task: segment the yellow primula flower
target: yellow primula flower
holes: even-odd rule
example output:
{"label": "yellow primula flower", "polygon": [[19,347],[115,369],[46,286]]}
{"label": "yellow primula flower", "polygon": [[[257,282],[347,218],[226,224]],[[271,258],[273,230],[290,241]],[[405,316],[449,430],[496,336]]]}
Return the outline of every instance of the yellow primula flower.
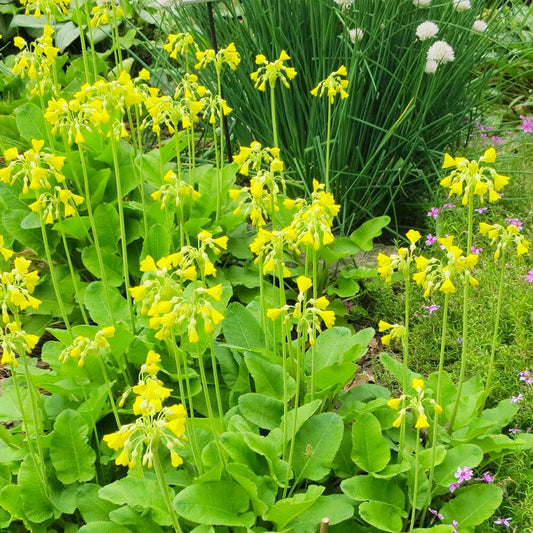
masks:
{"label": "yellow primula flower", "polygon": [[254,87],[265,92],[267,84],[272,90],[276,85],[278,78],[286,88],[290,88],[289,80],[294,79],[297,73],[293,67],[287,67],[284,63],[290,59],[290,57],[283,49],[277,60],[270,63],[263,54],[256,55],[256,64],[259,65],[259,69],[249,75],[254,83]]}
{"label": "yellow primula flower", "polygon": [[319,83],[315,88],[311,90],[311,94],[316,97],[320,97],[324,95],[328,97],[330,105],[334,103],[336,95],[340,95],[341,100],[346,98],[350,95],[345,91],[349,84],[348,80],[344,78],[347,74],[347,68],[343,65],[333,72],[324,80]]}

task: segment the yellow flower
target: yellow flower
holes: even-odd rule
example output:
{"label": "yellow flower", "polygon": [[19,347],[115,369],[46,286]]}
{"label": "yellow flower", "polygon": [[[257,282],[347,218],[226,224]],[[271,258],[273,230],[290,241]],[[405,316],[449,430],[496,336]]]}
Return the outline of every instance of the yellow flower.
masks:
{"label": "yellow flower", "polygon": [[452,293],[456,292],[456,288],[450,279],[445,279],[441,285],[439,289],[442,292],[446,294]]}
{"label": "yellow flower", "polygon": [[418,392],[419,392],[424,388],[425,384],[424,380],[420,378],[414,378],[412,381],[412,387]]}
{"label": "yellow flower", "polygon": [[305,276],[299,276],[296,281],[297,281],[297,284],[299,292],[303,294],[307,292],[307,291],[312,285],[312,280],[309,278]]}
{"label": "yellow flower", "polygon": [[267,309],[267,317],[271,319],[272,320],[276,320],[280,315],[282,311],[282,309],[278,308],[271,308]]}
{"label": "yellow flower", "polygon": [[258,54],[256,57],[256,64],[260,66],[258,70],[250,74],[250,78],[254,81],[254,87],[265,92],[267,83],[272,90],[279,79],[286,88],[290,88],[289,80],[294,79],[297,73],[295,69],[291,67],[287,67],[284,63],[290,59],[290,56],[282,49],[278,59],[270,63],[263,54]]}
{"label": "yellow flower", "polygon": [[420,429],[429,427],[429,424],[426,416],[424,415],[426,414],[420,414],[415,425],[416,430],[417,429]]}
{"label": "yellow flower", "polygon": [[400,406],[401,402],[401,399],[399,398],[392,398],[387,401],[387,405],[392,408],[396,410],[398,410]]}
{"label": "yellow flower", "polygon": [[343,64],[340,68],[333,72],[324,80],[319,83],[315,88],[311,90],[311,94],[316,97],[322,97],[324,94],[328,96],[330,105],[334,103],[336,95],[340,95],[341,99],[347,98],[350,95],[344,90],[348,87],[349,81],[342,76],[347,76],[347,69]]}
{"label": "yellow flower", "polygon": [[421,239],[421,233],[412,229],[407,232],[406,236],[411,243],[411,244],[415,244],[419,240]]}

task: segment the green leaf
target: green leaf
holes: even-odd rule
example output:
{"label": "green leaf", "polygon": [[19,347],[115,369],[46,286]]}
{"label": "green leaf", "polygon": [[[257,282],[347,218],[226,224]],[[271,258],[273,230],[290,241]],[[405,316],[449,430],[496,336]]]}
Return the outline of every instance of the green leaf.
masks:
{"label": "green leaf", "polygon": [[54,516],[54,507],[48,496],[33,459],[31,455],[27,455],[21,464],[18,473],[18,483],[20,487],[20,495],[23,509],[26,516],[30,521],[38,523],[42,522]]}
{"label": "green leaf", "polygon": [[223,324],[223,331],[227,343],[233,347],[251,350],[265,347],[264,335],[259,324],[250,311],[235,301],[228,307]]}
{"label": "green leaf", "polygon": [[333,495],[321,496],[305,511],[293,520],[289,525],[293,528],[295,533],[315,533],[318,525],[324,517],[328,517],[330,526],[343,522],[351,518],[354,513],[354,508],[350,501],[346,496],[339,494],[331,494]]}
{"label": "green leaf", "polygon": [[334,412],[326,412],[314,416],[307,421],[298,432],[295,439],[293,466],[297,478],[318,481],[326,477],[332,468],[332,463],[339,448],[342,438],[344,425],[341,417]]}
{"label": "green leaf", "polygon": [[249,511],[250,500],[245,490],[238,484],[228,481],[209,481],[186,487],[174,498],[173,505],[179,516],[196,523],[206,525],[234,526],[251,527],[255,521],[255,514]]}
{"label": "green leaf", "polygon": [[80,29],[71,21],[69,21],[62,25],[61,25],[55,36],[56,47],[57,46],[62,54],[66,48],[80,36]]}
{"label": "green leaf", "polygon": [[94,212],[94,222],[98,237],[99,244],[102,249],[106,249],[112,252],[116,252],[118,242],[120,239],[120,229],[119,216],[117,210],[110,204],[105,203],[98,205]]}
{"label": "green leaf", "polygon": [[379,472],[385,468],[390,460],[390,449],[387,439],[383,436],[381,426],[377,418],[370,413],[360,413],[352,426],[352,438],[353,442],[352,459],[359,467],[368,472]]}
{"label": "green leaf", "polygon": [[106,326],[116,324],[121,321],[128,322],[129,318],[128,306],[127,302],[116,288],[110,287],[106,290],[104,284],[98,281],[88,285],[85,294],[85,305],[93,321],[102,326]]}
{"label": "green leaf", "polygon": [[477,526],[492,516],[501,503],[503,494],[501,488],[494,484],[479,484],[465,487],[457,491],[455,498],[447,503],[440,509],[440,513],[444,516],[444,520],[448,522],[455,520],[459,523],[459,531],[462,527],[468,528]]}
{"label": "green leaf", "polygon": [[80,414],[73,410],[69,409],[64,411],[56,418],[53,431],[51,435],[50,457],[58,478],[63,484],[69,484],[78,481],[82,482],[91,480],[95,474],[94,465],[96,456],[94,450],[88,445],[88,426],[84,423]]}
{"label": "green leaf", "polygon": [[[401,385],[404,381],[404,373],[405,373],[403,365],[397,360],[387,353],[384,352],[379,354],[380,361],[383,365],[399,382]],[[407,382],[410,386],[413,378],[419,377],[419,374],[417,374],[408,369],[407,374]]]}
{"label": "green leaf", "polygon": [[321,397],[326,392],[331,396],[337,393],[349,382],[353,379],[357,369],[357,364],[346,362],[323,368],[314,374],[314,380],[315,392]]}
{"label": "green leaf", "polygon": [[32,103],[27,103],[17,108],[15,112],[17,127],[22,138],[29,142],[33,139],[40,140],[44,140],[48,138],[47,130],[43,112],[40,107]]}
{"label": "green leaf", "polygon": [[85,483],[79,487],[77,498],[77,506],[83,518],[86,523],[109,520],[109,513],[117,507],[110,502],[99,497],[98,492],[101,487],[98,485],[90,483]]}
{"label": "green leaf", "polygon": [[373,246],[373,239],[381,235],[382,233],[382,229],[390,223],[390,217],[386,216],[380,216],[367,221],[354,231],[350,236],[350,238],[361,250],[368,251],[372,250]]}
{"label": "green leaf", "polygon": [[[118,287],[122,284],[124,280],[122,259],[113,253],[101,248],[102,261],[104,268],[107,283],[113,287]],[[103,278],[101,271],[96,247],[92,245],[82,249],[82,262],[89,272],[99,279]]]}
{"label": "green leaf", "polygon": [[325,489],[324,486],[310,485],[305,492],[297,494],[292,497],[279,500],[276,503],[268,512],[263,515],[263,519],[273,522],[278,526],[278,529],[282,529],[288,524],[312,506],[319,498]]}
{"label": "green leaf", "polygon": [[265,429],[272,429],[279,427],[283,413],[283,401],[258,393],[249,393],[240,396],[238,402],[239,408],[243,416],[248,420],[259,427]]}
{"label": "green leaf", "polygon": [[368,501],[360,504],[359,509],[359,514],[365,521],[381,530],[393,533],[400,533],[403,525],[402,515],[398,507],[390,504],[378,501]]}
{"label": "green leaf", "polygon": [[8,234],[14,238],[24,246],[36,251],[40,255],[44,255],[44,247],[42,241],[42,235],[40,229],[22,229],[22,222],[28,213],[28,209],[9,209],[2,213],[2,224]]}
{"label": "green leaf", "polygon": [[295,394],[296,386],[294,379],[282,370],[284,369],[280,366],[267,360],[263,355],[252,352],[245,352],[245,359],[246,365],[250,373],[254,380],[256,392],[281,400],[284,400],[284,381],[288,400]]}
{"label": "green leaf", "polygon": [[168,255],[170,251],[171,241],[168,229],[161,224],[156,224],[151,226],[143,244],[141,258],[144,258],[149,255],[156,260]]}
{"label": "green leaf", "polygon": [[357,501],[364,501],[368,500],[379,501],[392,504],[400,510],[404,508],[405,502],[405,496],[403,491],[394,480],[377,479],[369,475],[358,475],[341,482],[341,489],[344,494]]}
{"label": "green leaf", "polygon": [[464,444],[448,450],[448,452],[443,462],[434,469],[434,479],[435,483],[446,486],[456,481],[454,475],[459,467],[463,468],[466,466],[473,468],[480,464],[483,458],[483,452],[479,447],[473,444]]}
{"label": "green leaf", "polygon": [[131,533],[131,530],[124,526],[117,524],[113,522],[101,521],[94,521],[81,527],[78,531],[78,533]]}
{"label": "green leaf", "polygon": [[[315,399],[314,401],[308,402],[297,408],[296,414],[294,409],[287,412],[287,442],[292,439],[292,435],[297,433],[305,422],[313,416],[322,403],[320,399]],[[282,417],[281,428],[285,423],[285,416]]]}

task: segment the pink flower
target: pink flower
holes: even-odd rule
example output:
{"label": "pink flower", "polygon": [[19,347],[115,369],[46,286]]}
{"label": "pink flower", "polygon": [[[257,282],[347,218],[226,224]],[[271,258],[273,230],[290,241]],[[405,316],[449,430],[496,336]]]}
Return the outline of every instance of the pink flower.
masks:
{"label": "pink flower", "polygon": [[482,251],[483,253],[483,248],[477,248],[474,246],[472,246],[471,249],[471,253],[474,255],[479,255]]}
{"label": "pink flower", "polygon": [[533,269],[531,269],[525,277],[526,281],[533,283]]}
{"label": "pink flower", "polygon": [[505,525],[506,527],[510,527],[510,523],[512,520],[512,518],[510,517],[508,518],[499,518],[494,521],[495,524],[501,525]]}
{"label": "pink flower", "polygon": [[432,314],[439,309],[440,309],[440,306],[438,305],[432,304],[428,306],[424,305],[422,307],[427,310],[430,315]]}
{"label": "pink flower", "polygon": [[451,525],[453,529],[453,533],[459,533],[457,529],[457,526],[460,524],[455,520],[453,520]]}
{"label": "pink flower", "polygon": [[518,428],[516,427],[514,428],[509,428],[508,432],[512,434],[516,434],[522,431]]}
{"label": "pink flower", "polygon": [[428,507],[428,511],[432,514],[437,518],[441,519],[442,521],[444,518],[442,514],[441,514],[437,511],[433,509],[429,508]]}
{"label": "pink flower", "polygon": [[520,393],[516,396],[511,396],[510,403],[518,403],[522,401],[523,401],[524,398],[522,393]]}
{"label": "pink flower", "polygon": [[427,214],[428,217],[433,217],[431,218],[437,219],[439,215],[440,211],[440,209],[435,207],[431,207],[430,211]]}
{"label": "pink flower", "polygon": [[510,225],[513,225],[517,227],[518,231],[521,231],[523,226],[523,224],[519,219],[513,218],[507,218],[509,219],[505,219],[505,222]]}
{"label": "pink flower", "polygon": [[487,206],[482,206],[484,207],[481,207],[474,210],[480,214],[484,213],[484,212],[489,209],[488,208]]}
{"label": "pink flower", "polygon": [[458,479],[458,483],[462,483],[463,481],[467,481],[471,479],[473,474],[473,470],[466,466],[463,468],[459,467],[456,472],[454,476]]}
{"label": "pink flower", "polygon": [[447,208],[452,209],[456,206],[455,205],[451,203],[447,203],[443,205],[443,208]]}
{"label": "pink flower", "polygon": [[522,118],[522,123],[520,127],[524,133],[533,133],[533,117],[529,117],[522,115],[520,115],[521,120]]}
{"label": "pink flower", "polygon": [[456,492],[454,491],[461,486],[461,482],[456,482],[458,483],[452,483],[448,485],[450,492],[452,493]]}
{"label": "pink flower", "polygon": [[481,478],[477,478],[478,481],[483,481],[487,483],[492,483],[494,482],[494,478],[492,476],[489,471],[486,471]]}
{"label": "pink flower", "polygon": [[498,145],[502,143],[503,141],[501,137],[497,136],[492,136],[491,139],[492,143]]}
{"label": "pink flower", "polygon": [[426,240],[425,242],[426,246],[430,246],[437,242],[438,238],[432,235],[433,234],[429,234],[426,236]]}

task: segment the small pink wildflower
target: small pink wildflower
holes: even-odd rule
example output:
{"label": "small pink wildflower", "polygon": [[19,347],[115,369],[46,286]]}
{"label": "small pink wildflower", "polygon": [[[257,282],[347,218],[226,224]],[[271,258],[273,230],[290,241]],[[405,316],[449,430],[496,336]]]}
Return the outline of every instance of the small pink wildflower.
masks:
{"label": "small pink wildflower", "polygon": [[353,309],[353,305],[354,305],[352,301],[346,300],[342,302],[343,303],[346,309],[347,313],[351,313]]}
{"label": "small pink wildflower", "polygon": [[524,133],[533,133],[533,117],[529,117],[522,115],[520,115],[520,119],[522,119],[522,123],[520,127]]}
{"label": "small pink wildflower", "polygon": [[483,253],[483,248],[478,248],[474,246],[472,246],[471,249],[471,253],[474,255],[479,255],[482,251]]}
{"label": "small pink wildflower", "polygon": [[510,225],[513,225],[517,227],[518,231],[521,231],[523,227],[523,223],[518,219],[514,218],[507,218],[509,219],[505,219],[505,222]]}
{"label": "small pink wildflower", "polygon": [[486,210],[487,212],[488,208],[487,206],[482,206],[484,207],[477,208],[474,210],[480,214],[483,214]]}
{"label": "small pink wildflower", "polygon": [[516,427],[514,428],[509,428],[509,433],[513,434],[517,434],[521,432],[521,429],[520,429]]}
{"label": "small pink wildflower", "polygon": [[459,524],[459,522],[455,520],[453,520],[451,525],[453,529],[453,533],[459,533],[457,529],[457,527]]}
{"label": "small pink wildflower", "polygon": [[432,235],[433,234],[429,234],[426,236],[426,240],[425,242],[426,246],[430,246],[437,242],[438,238]]}
{"label": "small pink wildflower", "polygon": [[477,478],[478,481],[483,481],[487,483],[492,483],[494,482],[494,478],[492,476],[489,471],[485,471],[481,478]]}
{"label": "small pink wildflower", "polygon": [[533,283],[533,269],[531,269],[525,277],[526,281]]}
{"label": "small pink wildflower", "polygon": [[452,493],[454,493],[456,489],[460,487],[461,486],[461,482],[455,482],[457,483],[452,483],[448,485],[449,491]]}
{"label": "small pink wildflower", "polygon": [[432,304],[428,306],[424,305],[422,307],[427,310],[428,310],[429,315],[433,314],[433,313],[439,309],[440,309],[440,306],[435,304]]}
{"label": "small pink wildflower", "polygon": [[473,474],[473,470],[466,466],[462,468],[460,467],[459,466],[455,474],[455,476],[458,480],[459,483],[462,483],[463,481],[467,481],[471,479]]}
{"label": "small pink wildflower", "polygon": [[496,145],[500,145],[503,141],[501,137],[497,136],[492,136],[491,139],[492,143]]}
{"label": "small pink wildflower", "polygon": [[441,210],[440,209],[435,207],[431,207],[430,211],[427,214],[428,217],[433,217],[431,218],[437,219]]}
{"label": "small pink wildflower", "polygon": [[510,401],[510,403],[518,403],[524,400],[523,394],[521,393],[520,393],[516,396],[511,396]]}
{"label": "small pink wildflower", "polygon": [[533,383],[533,377],[531,376],[531,372],[527,370],[525,370],[518,373],[519,379],[520,381],[524,381],[527,385],[532,385]]}
{"label": "small pink wildflower", "polygon": [[442,514],[435,510],[430,508],[428,508],[428,511],[432,514],[437,518],[438,518],[442,520],[444,519],[444,516]]}
{"label": "small pink wildflower", "polygon": [[510,523],[512,520],[512,518],[510,517],[508,518],[499,518],[494,521],[495,524],[501,525],[505,525],[506,527],[510,527]]}
{"label": "small pink wildflower", "polygon": [[455,205],[451,203],[447,203],[443,205],[443,208],[447,208],[451,209],[455,208]]}

